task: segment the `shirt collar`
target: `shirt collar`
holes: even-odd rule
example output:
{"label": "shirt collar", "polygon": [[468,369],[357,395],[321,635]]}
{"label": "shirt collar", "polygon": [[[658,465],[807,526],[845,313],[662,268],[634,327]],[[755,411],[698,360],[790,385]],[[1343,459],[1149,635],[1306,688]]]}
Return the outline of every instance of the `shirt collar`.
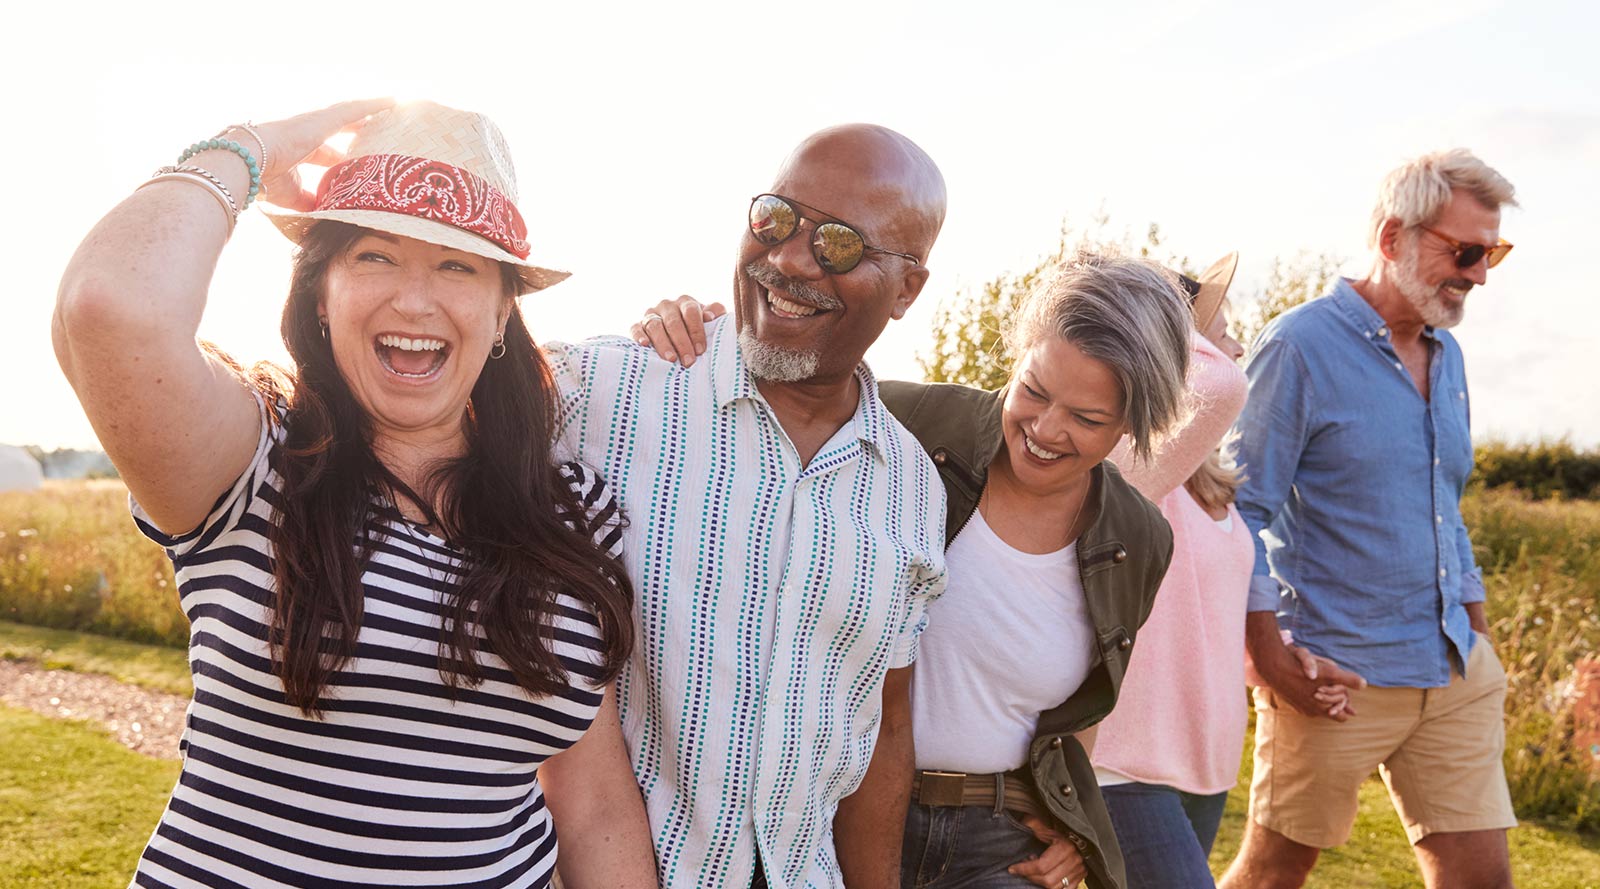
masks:
{"label": "shirt collar", "polygon": [[[1387,321],[1354,288],[1350,279],[1339,276],[1329,297],[1349,323],[1369,341],[1378,342],[1390,342],[1391,333]],[[1423,329],[1423,336],[1431,340],[1435,338],[1434,327],[1425,325]]]}
{"label": "shirt collar", "polygon": [[765,403],[748,372],[737,342],[737,322],[731,313],[715,322],[708,343],[708,354],[716,402],[719,410],[738,400],[747,399]]}
{"label": "shirt collar", "polygon": [[[715,323],[707,351],[711,361],[710,369],[718,410],[724,409],[735,402],[746,399],[767,405],[748,369],[738,346],[738,331],[736,319],[730,314]],[[893,422],[879,395],[877,382],[866,363],[862,361],[855,370],[860,392],[857,409],[851,420],[857,438],[869,447],[878,459],[886,460]]]}

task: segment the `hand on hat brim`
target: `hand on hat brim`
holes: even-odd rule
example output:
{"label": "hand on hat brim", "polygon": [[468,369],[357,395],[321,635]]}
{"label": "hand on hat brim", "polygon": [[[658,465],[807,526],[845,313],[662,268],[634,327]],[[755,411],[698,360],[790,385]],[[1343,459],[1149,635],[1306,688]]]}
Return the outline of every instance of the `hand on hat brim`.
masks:
{"label": "hand on hat brim", "polygon": [[269,163],[263,175],[261,198],[278,206],[299,211],[309,211],[315,208],[316,194],[305,188],[298,171],[300,163],[329,167],[343,161],[346,153],[326,143],[337,134],[357,132],[370,116],[395,105],[394,99],[384,98],[340,103],[318,111],[259,125],[255,128],[266,148]]}

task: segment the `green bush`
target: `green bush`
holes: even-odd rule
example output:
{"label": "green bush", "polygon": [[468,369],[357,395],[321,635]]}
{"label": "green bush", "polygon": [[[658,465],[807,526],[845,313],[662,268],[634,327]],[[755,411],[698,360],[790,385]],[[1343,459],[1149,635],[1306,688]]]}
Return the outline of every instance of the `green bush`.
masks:
{"label": "green bush", "polygon": [[1600,450],[1580,451],[1566,439],[1521,445],[1492,441],[1477,446],[1473,483],[1488,488],[1514,487],[1539,499],[1600,499]]}

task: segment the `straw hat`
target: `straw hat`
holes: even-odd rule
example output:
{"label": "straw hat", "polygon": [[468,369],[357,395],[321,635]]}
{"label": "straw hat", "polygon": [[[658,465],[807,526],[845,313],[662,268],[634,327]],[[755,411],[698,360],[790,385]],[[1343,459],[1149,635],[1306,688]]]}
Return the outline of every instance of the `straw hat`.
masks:
{"label": "straw hat", "polygon": [[318,188],[316,209],[309,212],[281,211],[266,213],[278,228],[296,244],[318,220],[335,220],[460,250],[516,266],[522,284],[521,293],[543,289],[567,278],[570,273],[546,268],[530,262],[526,226],[516,206],[517,187],[509,149],[499,129],[487,116],[427,102],[410,102],[373,115],[350,144],[346,160],[326,171]]}
{"label": "straw hat", "polygon": [[1238,252],[1231,252],[1212,264],[1197,280],[1198,288],[1192,299],[1192,309],[1196,330],[1204,331],[1209,326],[1227,293],[1235,273],[1238,261]]}

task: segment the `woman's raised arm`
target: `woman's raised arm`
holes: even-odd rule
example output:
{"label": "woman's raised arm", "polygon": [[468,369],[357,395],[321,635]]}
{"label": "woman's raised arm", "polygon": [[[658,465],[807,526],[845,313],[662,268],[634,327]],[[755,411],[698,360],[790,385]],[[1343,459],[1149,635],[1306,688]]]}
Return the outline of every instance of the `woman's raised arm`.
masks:
{"label": "woman's raised arm", "polygon": [[1126,438],[1108,456],[1125,478],[1149,500],[1158,501],[1183,484],[1217,447],[1243,408],[1246,395],[1246,382],[1242,371],[1213,344],[1198,333],[1191,333],[1192,349],[1186,391],[1190,415],[1186,423],[1176,428],[1161,442],[1148,460],[1136,459]]}
{"label": "woman's raised arm", "polygon": [[[241,155],[221,148],[195,153],[183,163],[198,170],[168,175],[141,187],[107,214],[81,243],[63,275],[51,328],[55,352],[101,443],[142,507],[162,531],[178,535],[198,525],[216,500],[246,468],[259,438],[258,408],[244,380],[224,363],[203,351],[195,338],[216,264],[250,188],[249,171]],[[314,197],[303,191],[295,164],[338,162],[338,153],[324,144],[328,138],[392,103],[378,100],[346,103],[246,131],[234,128],[227,133],[259,162],[266,158],[261,195],[283,206],[307,210]]]}

